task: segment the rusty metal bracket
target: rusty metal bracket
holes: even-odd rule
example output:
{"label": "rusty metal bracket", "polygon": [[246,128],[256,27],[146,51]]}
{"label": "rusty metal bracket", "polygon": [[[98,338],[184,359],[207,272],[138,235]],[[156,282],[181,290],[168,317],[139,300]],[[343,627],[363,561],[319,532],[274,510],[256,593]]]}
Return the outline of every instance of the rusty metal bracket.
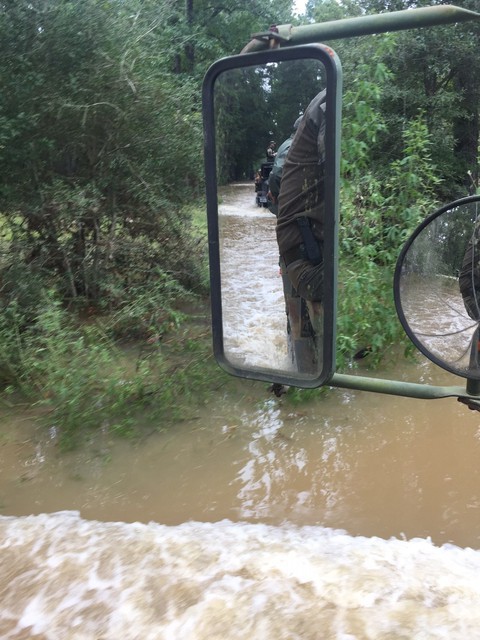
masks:
{"label": "rusty metal bracket", "polygon": [[288,38],[279,34],[279,28],[275,25],[271,25],[268,31],[256,33],[251,35],[251,38],[256,40],[272,42],[273,41],[278,45],[288,42]]}

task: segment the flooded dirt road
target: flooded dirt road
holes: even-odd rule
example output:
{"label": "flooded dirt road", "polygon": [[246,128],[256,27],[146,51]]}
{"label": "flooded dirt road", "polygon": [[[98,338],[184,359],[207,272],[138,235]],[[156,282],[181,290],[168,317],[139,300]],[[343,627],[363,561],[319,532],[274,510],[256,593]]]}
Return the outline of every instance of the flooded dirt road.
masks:
{"label": "flooded dirt road", "polygon": [[[155,522],[175,525],[189,520],[212,521],[226,519],[277,524],[284,522],[342,528],[354,535],[429,537],[438,545],[446,542],[480,548],[480,418],[452,399],[426,401],[335,389],[301,406],[291,405],[288,400],[271,397],[264,383],[242,382],[241,392],[210,400],[206,406],[199,408],[194,420],[186,421],[135,444],[106,437],[81,450],[61,453],[45,431],[33,430],[28,421],[11,422],[0,447],[0,502],[3,514],[20,515],[75,509],[88,519]],[[438,375],[432,364],[402,366],[404,377],[448,384],[448,375]]]}
{"label": "flooded dirt road", "polygon": [[[82,450],[60,454],[51,431],[38,429],[33,417],[3,410],[0,440],[0,600],[0,638],[231,639],[250,637],[263,640],[311,639],[476,638],[480,627],[480,416],[452,399],[424,401],[332,388],[300,406],[267,393],[267,384],[240,380],[232,391],[223,391],[198,408],[194,419],[154,433],[138,443],[115,440],[104,434]],[[394,368],[376,371],[375,376],[436,384],[460,384],[460,380],[420,358],[418,363],[397,362]],[[236,187],[242,207],[255,207],[252,186]],[[268,340],[269,323],[262,325]]]}

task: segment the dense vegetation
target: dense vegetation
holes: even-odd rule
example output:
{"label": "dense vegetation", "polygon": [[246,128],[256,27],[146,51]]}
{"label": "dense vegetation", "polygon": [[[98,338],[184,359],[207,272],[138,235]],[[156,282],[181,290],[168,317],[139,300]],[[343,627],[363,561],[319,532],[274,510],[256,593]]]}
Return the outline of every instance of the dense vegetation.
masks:
{"label": "dense vegetation", "polygon": [[[163,408],[190,386],[185,376],[167,370],[161,336],[183,321],[178,302],[208,294],[205,233],[198,216],[203,190],[202,139],[200,93],[203,74],[215,58],[239,52],[253,34],[275,24],[294,22],[290,0],[226,0],[214,3],[203,0],[0,0],[0,232],[0,375],[3,386],[47,403],[64,429],[74,431],[79,422],[123,427],[137,405],[152,397]],[[369,343],[377,355],[402,336],[391,302],[392,270],[399,248],[417,223],[437,205],[472,192],[479,180],[478,157],[480,91],[479,23],[470,23],[332,42],[341,59],[344,71],[342,179],[341,293],[339,315],[339,353],[347,354]],[[223,177],[230,179],[250,170],[253,145],[248,128],[237,126],[242,113],[248,113],[248,122],[258,122],[254,94],[237,90],[234,103],[227,101],[219,117],[231,120],[231,138],[225,141]],[[309,0],[303,22],[328,20],[444,2],[395,0]],[[149,346],[131,372],[126,371],[117,340],[134,338]],[[288,104],[268,134],[280,139],[291,111]],[[476,0],[457,0],[456,5],[475,10]],[[301,82],[295,76],[295,100],[301,100]]]}

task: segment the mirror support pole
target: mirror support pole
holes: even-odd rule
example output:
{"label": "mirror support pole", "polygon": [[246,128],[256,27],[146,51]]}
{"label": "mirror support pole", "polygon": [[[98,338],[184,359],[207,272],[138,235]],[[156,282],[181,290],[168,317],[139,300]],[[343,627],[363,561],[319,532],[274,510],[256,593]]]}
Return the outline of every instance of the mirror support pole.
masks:
{"label": "mirror support pole", "polygon": [[269,31],[253,35],[251,40],[241,52],[246,53],[267,49],[272,46],[272,40],[276,40],[276,45],[284,47],[317,42],[325,42],[329,40],[395,31],[428,27],[444,24],[448,24],[480,19],[479,13],[451,5],[441,5],[412,9],[338,20],[299,26],[288,24],[271,27]]}
{"label": "mirror support pole", "polygon": [[332,377],[326,384],[327,386],[380,393],[384,394],[421,399],[435,399],[451,397],[455,397],[479,401],[480,399],[480,381],[476,380],[468,380],[466,390],[461,386],[439,386],[405,382],[351,375],[341,374],[335,373]]}
{"label": "mirror support pole", "polygon": [[467,379],[467,383],[466,388],[468,394],[472,396],[480,396],[480,380],[476,379]]}

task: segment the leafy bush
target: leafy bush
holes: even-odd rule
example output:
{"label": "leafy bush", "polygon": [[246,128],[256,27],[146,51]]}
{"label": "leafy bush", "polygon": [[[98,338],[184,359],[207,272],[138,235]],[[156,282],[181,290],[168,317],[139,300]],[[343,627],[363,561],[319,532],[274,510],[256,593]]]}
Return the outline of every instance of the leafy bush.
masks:
{"label": "leafy bush", "polygon": [[[149,300],[147,296],[122,309],[122,313],[132,312],[129,328],[139,339],[134,347],[128,344],[122,349],[114,339],[119,331],[119,317],[115,314],[110,318],[96,319],[79,322],[73,314],[65,310],[57,293],[47,289],[39,278],[36,282],[39,294],[25,306],[13,297],[0,313],[0,380],[6,392],[19,391],[31,404],[43,407],[45,423],[56,428],[62,447],[72,447],[92,429],[101,429],[125,435],[140,434],[142,423],[156,417],[160,428],[172,420],[184,416],[190,405],[198,404],[204,392],[222,375],[212,358],[210,340],[194,340],[190,343],[180,330],[185,316],[173,309],[177,289],[169,290],[168,280],[157,290],[157,299]],[[151,303],[161,303],[166,311],[162,322],[158,316],[156,325],[152,314],[149,324],[137,315]],[[169,344],[164,346],[161,340],[168,331]],[[180,349],[180,355],[176,356],[174,349]],[[128,333],[123,325],[123,334]]]}
{"label": "leafy bush", "polygon": [[175,11],[169,2],[138,5],[88,0],[44,0],[35,4],[20,0],[6,5],[0,13],[0,49],[3,61],[0,106],[0,187],[4,229],[15,245],[12,262],[34,263],[58,280],[56,286],[63,299],[76,306],[119,304],[125,296],[135,274],[135,284],[147,280],[152,269],[159,267],[186,288],[196,286],[203,251],[193,247],[189,213],[181,206],[197,196],[204,180],[201,159],[201,115],[193,106],[199,101],[199,86],[185,81],[168,68],[163,51],[171,45],[162,31]]}
{"label": "leafy bush", "polygon": [[[367,78],[355,84],[359,102],[347,94],[347,102],[352,108],[346,114],[343,177],[341,204],[339,298],[337,351],[340,363],[343,367],[357,351],[366,347],[372,352],[370,362],[378,362],[388,346],[394,343],[407,343],[403,330],[397,318],[393,300],[393,274],[397,258],[403,245],[420,221],[436,207],[435,194],[440,181],[431,154],[431,136],[426,126],[425,115],[421,112],[403,128],[403,142],[388,159],[386,155],[381,172],[371,173],[372,156],[378,152],[377,140],[386,127],[378,110],[382,93],[369,77],[368,73],[389,83],[389,75],[382,63],[376,66],[366,68]],[[359,119],[358,109],[363,115]]]}

